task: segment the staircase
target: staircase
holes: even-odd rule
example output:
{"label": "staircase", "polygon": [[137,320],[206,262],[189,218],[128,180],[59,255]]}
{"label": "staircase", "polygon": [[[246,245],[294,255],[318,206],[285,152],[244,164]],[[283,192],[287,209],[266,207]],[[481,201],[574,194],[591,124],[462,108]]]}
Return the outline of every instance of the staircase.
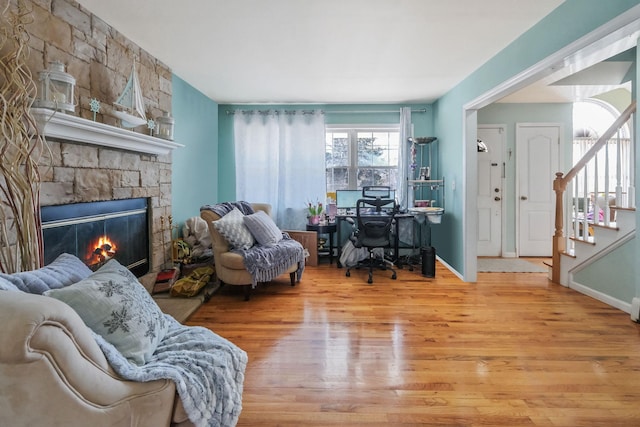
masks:
{"label": "staircase", "polygon": [[628,312],[630,308],[628,303],[618,301],[575,281],[573,276],[595,262],[603,258],[635,237],[636,221],[635,204],[635,152],[633,140],[621,138],[621,128],[631,121],[637,107],[634,101],[606,132],[595,142],[590,145],[586,153],[564,177],[562,173],[557,173],[554,183],[554,190],[556,194],[556,228],[553,240],[553,262],[550,266],[551,281],[570,287]]}
{"label": "staircase", "polygon": [[591,264],[605,257],[612,252],[634,238],[635,234],[635,209],[621,208],[614,208],[616,221],[606,225],[602,223],[591,223],[590,227],[592,234],[585,239],[579,238],[570,238],[572,242],[572,248],[561,253],[561,266],[560,270],[561,284],[577,290],[625,311],[629,311],[628,305],[623,304],[580,283],[573,276]]}

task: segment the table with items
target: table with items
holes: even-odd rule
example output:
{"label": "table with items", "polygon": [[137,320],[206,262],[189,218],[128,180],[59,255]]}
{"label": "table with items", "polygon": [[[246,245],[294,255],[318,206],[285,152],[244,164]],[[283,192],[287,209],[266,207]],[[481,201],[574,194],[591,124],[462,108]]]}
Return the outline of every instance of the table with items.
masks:
{"label": "table with items", "polygon": [[319,235],[328,235],[329,241],[329,246],[325,248],[326,240],[319,238],[318,241],[318,258],[323,255],[328,255],[330,263],[331,265],[333,261],[334,245],[334,235],[337,230],[337,226],[335,222],[329,222],[325,224],[307,224],[306,229],[308,231],[314,231]]}

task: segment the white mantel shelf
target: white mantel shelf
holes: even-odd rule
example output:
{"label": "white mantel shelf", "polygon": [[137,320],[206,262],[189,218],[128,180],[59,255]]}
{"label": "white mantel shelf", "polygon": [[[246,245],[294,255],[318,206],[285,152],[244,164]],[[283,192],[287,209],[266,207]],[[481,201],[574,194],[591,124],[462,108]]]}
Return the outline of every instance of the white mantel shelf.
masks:
{"label": "white mantel shelf", "polygon": [[167,140],[135,132],[71,115],[42,108],[32,108],[31,112],[38,125],[40,133],[47,138],[55,138],[73,142],[77,142],[155,155],[165,155],[175,148],[184,147],[184,145]]}

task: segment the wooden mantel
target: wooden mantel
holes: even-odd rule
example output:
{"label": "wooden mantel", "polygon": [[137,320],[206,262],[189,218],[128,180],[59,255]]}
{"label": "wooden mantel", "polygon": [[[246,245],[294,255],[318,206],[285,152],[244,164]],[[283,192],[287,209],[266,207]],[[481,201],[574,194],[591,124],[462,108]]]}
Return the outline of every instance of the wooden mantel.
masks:
{"label": "wooden mantel", "polygon": [[155,155],[167,155],[171,150],[185,146],[174,142],[101,123],[64,113],[42,108],[32,108],[31,112],[37,123],[40,133],[47,138],[51,138],[100,146]]}

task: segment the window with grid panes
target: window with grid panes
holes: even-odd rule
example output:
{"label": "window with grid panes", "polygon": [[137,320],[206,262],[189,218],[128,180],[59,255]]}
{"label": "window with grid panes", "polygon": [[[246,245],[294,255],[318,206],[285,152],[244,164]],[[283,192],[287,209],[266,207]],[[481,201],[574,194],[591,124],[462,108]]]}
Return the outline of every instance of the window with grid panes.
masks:
{"label": "window with grid panes", "polygon": [[398,186],[399,132],[398,126],[378,127],[328,127],[326,129],[326,170],[327,192],[333,192],[337,190],[355,190],[370,185],[380,185],[389,186],[395,190]]}

